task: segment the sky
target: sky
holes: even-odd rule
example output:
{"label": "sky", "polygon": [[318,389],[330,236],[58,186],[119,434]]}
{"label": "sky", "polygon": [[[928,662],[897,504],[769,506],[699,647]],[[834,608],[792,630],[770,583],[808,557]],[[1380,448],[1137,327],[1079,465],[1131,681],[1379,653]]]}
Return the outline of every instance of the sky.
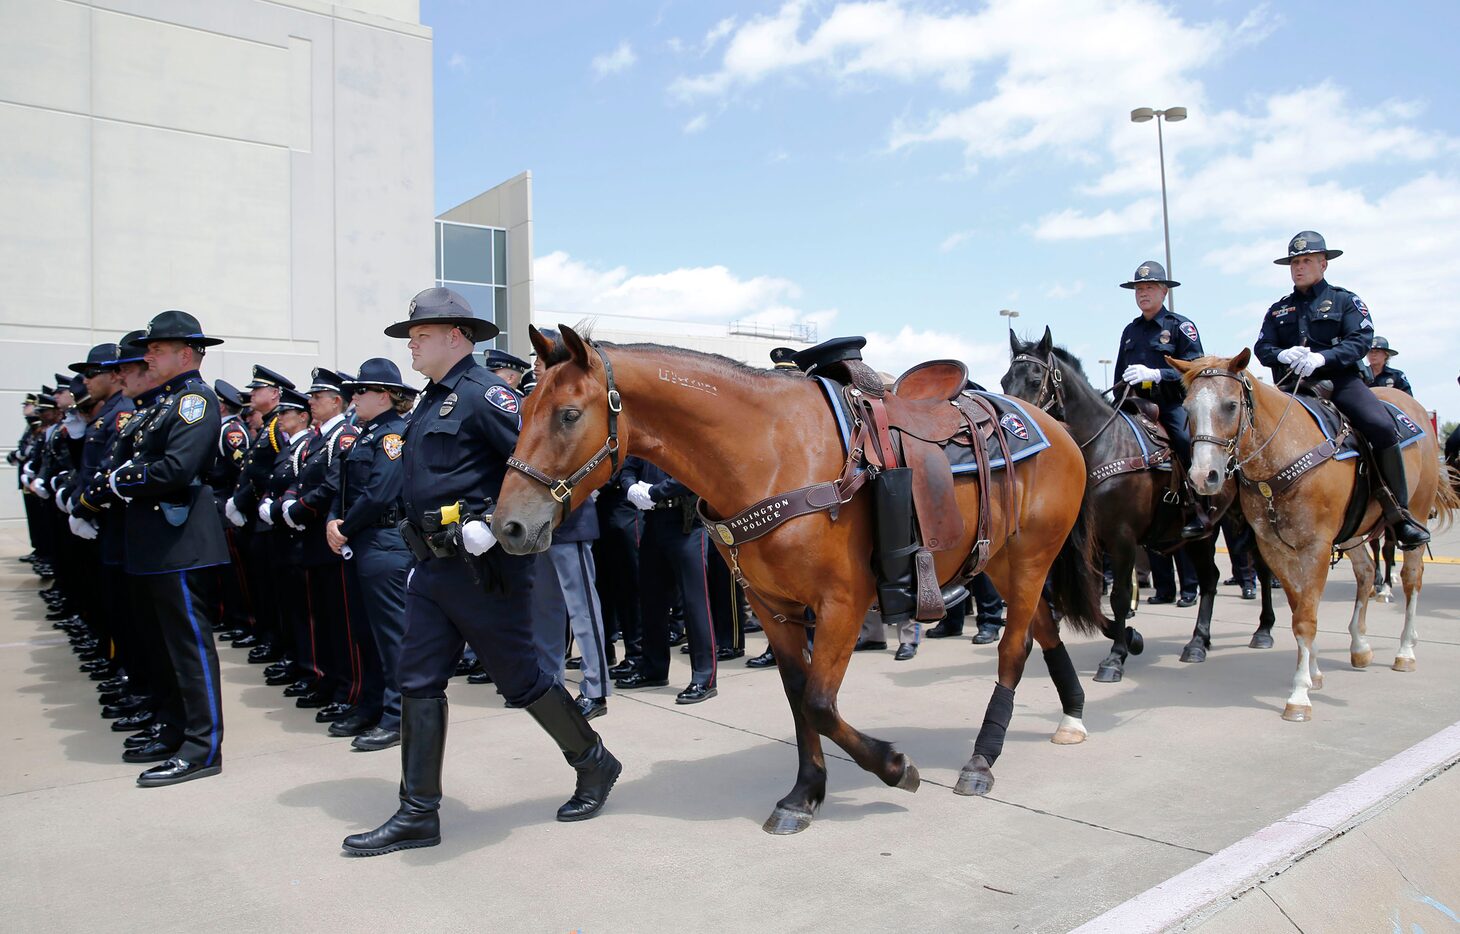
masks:
{"label": "sky", "polygon": [[1254,342],[1267,307],[1292,289],[1285,268],[1272,263],[1299,229],[1315,229],[1346,254],[1332,261],[1327,279],[1362,296],[1424,405],[1460,419],[1460,94],[1451,41],[1460,31],[1460,4],[1332,2],[1316,6],[1223,0],[1168,4],[1142,0],[1042,0],[717,3],[710,0],[524,3],[422,0],[422,21],[434,31],[436,205],[440,212],[526,169],[533,172],[535,307],[573,320],[617,313],[680,321],[816,324],[819,335],[866,334],[868,363],[893,373],[931,356],[964,358],[976,378],[993,385],[1008,363],[1007,308],[1021,333],[1037,337],[1046,325],[1096,373],[1137,311],[1131,292],[1118,288],[1145,259],[1164,261],[1156,122],[1131,123],[1132,108],[1186,106],[1189,119],[1164,125],[1175,310],[1197,322],[1207,351],[1229,355]]}

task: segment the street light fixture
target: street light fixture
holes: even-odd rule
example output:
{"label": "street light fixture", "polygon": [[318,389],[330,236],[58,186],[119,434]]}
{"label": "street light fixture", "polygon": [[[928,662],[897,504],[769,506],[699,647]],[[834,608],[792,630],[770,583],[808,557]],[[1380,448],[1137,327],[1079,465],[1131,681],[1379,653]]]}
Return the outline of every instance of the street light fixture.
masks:
{"label": "street light fixture", "polygon": [[[1131,111],[1130,120],[1135,123],[1143,123],[1156,119],[1158,131],[1158,148],[1160,167],[1162,199],[1163,229],[1165,243],[1166,273],[1168,277],[1174,276],[1171,260],[1169,236],[1169,219],[1167,205],[1166,179],[1164,169],[1164,142],[1161,127],[1162,118],[1167,122],[1178,122],[1187,118],[1188,114],[1186,107],[1171,107],[1163,110],[1141,107]],[[1168,292],[1167,301],[1168,308],[1174,311],[1174,300]]]}
{"label": "street light fixture", "polygon": [[1109,386],[1108,371],[1108,366],[1114,362],[1110,359],[1101,359],[1097,361],[1102,365],[1103,371],[1103,378],[1105,385]]}
{"label": "street light fixture", "polygon": [[1013,319],[1014,319],[1020,316],[1020,312],[1016,310],[1002,309],[997,313],[1003,317],[1008,317],[1010,320],[1010,326],[1012,329]]}

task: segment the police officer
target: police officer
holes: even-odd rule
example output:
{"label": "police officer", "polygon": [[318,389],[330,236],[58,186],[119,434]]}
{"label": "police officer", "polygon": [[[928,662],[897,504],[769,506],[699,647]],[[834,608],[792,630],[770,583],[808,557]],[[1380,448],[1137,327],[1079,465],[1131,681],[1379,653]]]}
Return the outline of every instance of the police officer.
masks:
{"label": "police officer", "polygon": [[522,359],[502,350],[494,348],[485,352],[483,358],[483,366],[516,391],[523,392],[524,375],[535,367]]}
{"label": "police officer", "polygon": [[1365,384],[1371,387],[1385,387],[1397,389],[1413,396],[1413,390],[1403,371],[1388,365],[1389,359],[1397,355],[1397,351],[1391,349],[1386,338],[1376,335],[1368,352],[1364,376]]}
{"label": "police officer", "polygon": [[1401,547],[1414,548],[1429,542],[1430,534],[1408,510],[1408,490],[1398,432],[1388,411],[1363,381],[1359,363],[1373,346],[1373,326],[1369,309],[1356,294],[1325,281],[1328,262],[1344,251],[1327,248],[1322,235],[1305,229],[1289,241],[1287,254],[1273,263],[1289,266],[1294,291],[1270,306],[1254,349],[1257,358],[1272,369],[1275,380],[1281,385],[1292,377],[1331,381],[1333,402],[1370,445],[1382,484],[1375,494]]}
{"label": "police officer", "polygon": [[266,683],[277,684],[291,676],[295,679],[282,691],[285,697],[294,698],[297,708],[318,709],[330,703],[325,690],[331,686],[319,664],[317,653],[324,639],[315,633],[315,618],[311,611],[303,561],[302,531],[283,519],[283,507],[290,489],[296,485],[302,456],[313,433],[308,397],[294,389],[282,388],[270,432],[271,443],[280,445],[256,511],[269,546],[268,584],[277,591],[280,630],[287,648],[283,652],[283,673],[273,666],[266,670]]}
{"label": "police officer", "polygon": [[[243,417],[243,412],[247,405],[235,386],[219,378],[213,384],[222,415],[216,456],[207,476],[207,483],[213,490],[220,518],[226,520],[227,506],[235,491],[251,442],[251,433]],[[224,641],[240,638],[252,632],[255,624],[252,606],[252,594],[243,557],[246,551],[248,530],[235,526],[230,520],[223,522],[230,558],[229,565],[221,567],[219,573],[222,602],[219,638]]]}
{"label": "police officer", "polygon": [[[1160,423],[1165,427],[1172,450],[1186,470],[1191,464],[1191,443],[1183,401],[1185,392],[1179,373],[1165,361],[1167,357],[1191,361],[1203,355],[1199,333],[1194,323],[1164,307],[1166,294],[1181,283],[1169,279],[1163,266],[1152,259],[1140,265],[1131,280],[1121,284],[1122,288],[1134,290],[1136,303],[1142,313],[1123,330],[1115,362],[1115,371],[1121,380],[1129,385],[1131,394],[1152,401],[1158,406]],[[1193,511],[1181,532],[1183,539],[1199,538],[1207,532],[1205,517],[1187,495],[1187,504]]]}
{"label": "police officer", "polygon": [[220,773],[223,724],[219,687],[219,664],[210,630],[217,611],[214,567],[230,560],[211,490],[201,481],[214,455],[221,417],[213,389],[198,375],[205,348],[223,342],[206,336],[194,316],[181,311],[166,311],[154,317],[138,343],[145,346],[148,368],[161,383],[164,395],[148,414],[132,459],[111,472],[108,483],[116,495],[127,500],[126,537],[128,571],[142,579],[160,625],[167,652],[176,673],[184,717],[181,743],[171,759],[140,774],[138,784],[144,787],[169,785]]}
{"label": "police officer", "polygon": [[588,819],[599,812],[622,768],[576,705],[572,696],[537,663],[529,624],[532,557],[509,555],[498,548],[486,517],[497,498],[520,427],[518,395],[473,360],[473,343],[497,336],[497,326],[474,315],[466,299],[446,288],[431,288],[414,296],[408,318],[385,329],[389,337],[408,337],[413,368],[430,379],[404,435],[403,534],[419,561],[407,584],[406,629],[399,666],[402,701],[402,774],[399,810],[378,829],[347,837],[342,844],[347,854],[364,856],[438,844],[442,765],[447,718],[445,687],[468,640],[509,706],[523,707],[555,742],[577,774],[576,793],[557,811],[559,821]]}
{"label": "police officer", "polygon": [[361,751],[377,751],[401,744],[401,697],[398,669],[405,624],[406,583],[413,560],[397,527],[403,514],[399,502],[403,484],[405,417],[418,392],[403,383],[397,364],[385,358],[372,358],[362,363],[357,378],[344,382],[344,390],[351,394],[361,433],[345,454],[339,489],[326,524],[326,539],[330,548],[346,559],[347,573],[361,596],[360,602],[372,633],[384,682],[373,708],[363,701],[350,715],[331,724],[329,731],[333,736],[353,736],[352,747]]}

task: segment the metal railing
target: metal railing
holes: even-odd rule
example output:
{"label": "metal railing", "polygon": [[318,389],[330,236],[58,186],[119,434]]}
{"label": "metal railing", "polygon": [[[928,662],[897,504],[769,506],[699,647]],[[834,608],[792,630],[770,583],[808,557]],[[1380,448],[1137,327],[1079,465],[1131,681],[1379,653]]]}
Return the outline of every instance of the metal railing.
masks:
{"label": "metal railing", "polygon": [[728,334],[733,335],[792,340],[808,343],[817,343],[817,329],[815,324],[796,324],[785,326],[777,326],[765,325],[752,322],[733,321],[727,327]]}

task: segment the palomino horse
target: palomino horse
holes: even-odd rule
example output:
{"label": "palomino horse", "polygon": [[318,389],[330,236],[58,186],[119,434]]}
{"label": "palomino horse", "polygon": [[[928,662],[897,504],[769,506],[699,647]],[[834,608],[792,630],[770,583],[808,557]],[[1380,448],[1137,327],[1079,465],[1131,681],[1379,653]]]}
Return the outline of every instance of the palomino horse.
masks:
{"label": "palomino horse", "polygon": [[[569,509],[611,478],[618,456],[637,455],[657,464],[703,497],[703,509],[726,518],[764,500],[837,478],[848,462],[832,411],[818,383],[799,375],[752,368],[727,358],[650,344],[594,344],[563,326],[559,345],[531,330],[532,341],[548,369],[525,403],[515,456],[491,524],[504,549],[519,554],[547,549],[554,526]],[[871,492],[861,491],[832,512],[818,511],[787,521],[768,534],[733,549],[710,535],[733,572],[740,572],[772,646],[795,724],[800,765],[792,789],[778,803],[763,829],[776,834],[805,830],[825,796],[826,772],[820,736],[828,737],[889,786],[916,791],[919,772],[907,756],[851,727],[838,712],[837,697],[863,619],[875,596]],[[1044,650],[1066,709],[1055,742],[1080,742],[1086,733],[1068,694],[1080,685],[1040,591],[1050,574],[1052,603],[1076,629],[1094,632],[1100,621],[1100,594],[1079,497],[1064,492],[1083,487],[1084,462],[1076,445],[1051,417],[1031,412],[1051,447],[1013,465],[1011,499],[993,494],[989,537],[994,554],[986,568],[1009,606],[999,650],[998,680],[974,754],[960,773],[959,793],[987,794],[1033,634]],[[956,547],[936,554],[938,581],[952,580],[973,548],[979,499],[976,482],[960,480],[954,490],[967,529]],[[804,623],[809,608],[817,630],[810,653]],[[1016,515],[1006,514],[1004,502],[1014,502]],[[1061,658],[1066,678],[1053,668]]]}
{"label": "palomino horse", "polygon": [[[1287,594],[1298,651],[1297,667],[1282,716],[1289,721],[1308,721],[1313,716],[1309,691],[1323,687],[1323,678],[1313,646],[1318,605],[1328,575],[1330,554],[1336,548],[1349,556],[1358,586],[1349,627],[1351,665],[1365,669],[1373,656],[1366,638],[1366,611],[1373,584],[1374,564],[1364,543],[1379,527],[1379,505],[1369,501],[1358,532],[1345,541],[1339,541],[1359,459],[1337,460],[1313,453],[1325,445],[1326,436],[1290,395],[1247,374],[1248,348],[1232,359],[1209,356],[1190,362],[1166,359],[1183,373],[1194,445],[1192,479],[1199,493],[1215,494],[1236,472],[1243,511],[1254,528],[1259,551]],[[1429,428],[1404,454],[1412,514],[1426,517],[1434,507],[1444,523],[1460,503],[1440,473],[1438,442]],[[1401,575],[1406,598],[1405,621],[1393,667],[1397,671],[1415,670],[1416,618],[1423,574],[1422,550],[1405,551]],[[1417,401],[1401,391],[1379,388],[1375,395],[1397,406],[1418,425],[1428,426],[1429,420]]]}
{"label": "palomino horse", "polygon": [[[1006,393],[1029,401],[1064,423],[1083,450],[1087,466],[1086,491],[1098,548],[1103,550],[1115,575],[1110,594],[1114,619],[1106,625],[1113,644],[1109,656],[1098,665],[1095,682],[1120,682],[1128,655],[1141,653],[1144,644],[1139,632],[1126,624],[1132,600],[1132,572],[1141,546],[1170,547],[1180,543],[1181,511],[1162,502],[1169,494],[1171,473],[1158,471],[1148,455],[1155,447],[1148,439],[1137,438],[1134,429],[1089,381],[1078,359],[1063,348],[1055,346],[1049,328],[1038,342],[1023,342],[1010,330],[1012,361],[1001,382]],[[1215,534],[1184,545],[1197,570],[1201,597],[1194,632],[1179,658],[1184,662],[1204,662],[1211,643],[1211,619],[1220,576],[1215,560]],[[1263,616],[1250,644],[1254,647],[1272,647],[1270,631],[1274,621],[1269,574],[1263,573]],[[1224,509],[1235,492],[1230,484],[1222,491],[1219,509]]]}

